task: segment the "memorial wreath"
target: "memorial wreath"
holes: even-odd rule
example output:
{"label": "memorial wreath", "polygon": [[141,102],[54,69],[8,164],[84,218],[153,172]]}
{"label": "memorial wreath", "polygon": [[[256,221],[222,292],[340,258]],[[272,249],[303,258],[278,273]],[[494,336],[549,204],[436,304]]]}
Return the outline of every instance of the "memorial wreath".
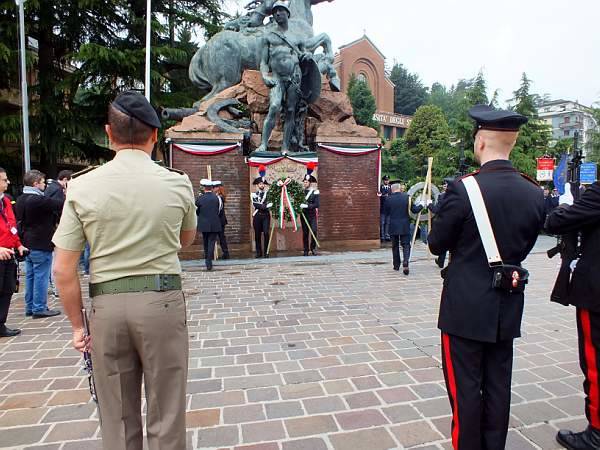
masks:
{"label": "memorial wreath", "polygon": [[278,220],[279,228],[285,228],[285,221],[291,221],[296,231],[297,229],[297,217],[300,211],[300,206],[304,201],[305,196],[303,187],[301,183],[289,178],[283,177],[273,182],[267,194],[266,203],[273,203],[271,210],[272,216]]}

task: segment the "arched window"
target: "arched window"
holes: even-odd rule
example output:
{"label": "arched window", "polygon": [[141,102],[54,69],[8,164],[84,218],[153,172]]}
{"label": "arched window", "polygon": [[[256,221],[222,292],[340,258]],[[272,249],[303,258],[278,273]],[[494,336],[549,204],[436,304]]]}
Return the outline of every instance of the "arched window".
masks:
{"label": "arched window", "polygon": [[357,80],[361,81],[367,84],[368,86],[368,80],[365,73],[364,72],[360,72],[357,76]]}

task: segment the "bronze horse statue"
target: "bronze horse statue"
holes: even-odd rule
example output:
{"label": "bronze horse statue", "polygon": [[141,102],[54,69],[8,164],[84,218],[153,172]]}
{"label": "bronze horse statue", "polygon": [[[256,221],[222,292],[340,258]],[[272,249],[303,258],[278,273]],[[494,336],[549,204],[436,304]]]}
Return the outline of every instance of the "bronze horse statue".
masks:
{"label": "bronze horse statue", "polygon": [[[272,24],[263,25],[259,26],[246,26],[237,31],[226,29],[216,34],[202,47],[196,52],[191,61],[189,69],[189,76],[192,82],[201,89],[210,91],[201,101],[207,100],[226,89],[240,82],[245,69],[258,70],[260,59],[262,37]],[[312,53],[319,48],[323,49],[322,53],[314,54],[314,58],[317,63],[322,74],[327,75],[333,90],[339,90],[340,83],[333,65],[334,56],[330,38],[325,32],[314,36],[311,6],[326,1],[330,2],[334,0],[290,0],[289,7],[291,13],[289,21],[289,30],[299,36],[304,44],[305,50]],[[257,0],[251,3],[268,6],[270,0]]]}

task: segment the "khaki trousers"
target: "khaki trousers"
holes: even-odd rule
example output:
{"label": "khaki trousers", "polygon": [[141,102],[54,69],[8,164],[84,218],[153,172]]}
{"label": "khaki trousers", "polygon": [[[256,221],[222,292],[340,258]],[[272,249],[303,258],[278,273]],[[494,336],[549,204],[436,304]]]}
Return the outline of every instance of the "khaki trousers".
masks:
{"label": "khaki trousers", "polygon": [[143,431],[141,413],[141,389],[143,375],[147,406],[146,426],[149,450],[184,450],[186,446],[185,414],[186,410],[186,389],[189,347],[187,330],[185,301],[181,291],[166,291],[104,295],[93,297],[91,315],[92,359],[100,412],[103,448],[107,450],[141,450],[143,446]]}

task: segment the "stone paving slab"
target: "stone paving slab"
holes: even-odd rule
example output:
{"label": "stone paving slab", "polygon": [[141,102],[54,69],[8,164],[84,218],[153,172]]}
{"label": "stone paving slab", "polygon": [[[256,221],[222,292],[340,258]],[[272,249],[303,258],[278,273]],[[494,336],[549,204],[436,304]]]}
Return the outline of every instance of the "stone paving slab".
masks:
{"label": "stone paving slab", "polygon": [[[213,273],[187,262],[183,285],[187,297],[190,350],[187,403],[188,449],[305,450],[450,449],[450,411],[441,370],[439,334],[436,325],[441,283],[436,266],[427,256],[423,247],[418,245],[409,277],[392,270],[389,250],[308,257],[218,262]],[[72,350],[70,329],[65,316],[34,320],[25,318],[21,293],[15,297],[8,324],[24,329],[21,336],[0,340],[0,448],[69,450],[102,448],[96,410],[89,397],[77,353]],[[511,419],[507,449],[559,449],[553,438],[560,427],[582,428],[585,424],[577,352],[574,310],[547,302],[559,263],[535,252],[526,263],[532,274],[527,296],[522,338],[516,341]],[[544,236],[536,248],[539,253],[553,242]]]}

